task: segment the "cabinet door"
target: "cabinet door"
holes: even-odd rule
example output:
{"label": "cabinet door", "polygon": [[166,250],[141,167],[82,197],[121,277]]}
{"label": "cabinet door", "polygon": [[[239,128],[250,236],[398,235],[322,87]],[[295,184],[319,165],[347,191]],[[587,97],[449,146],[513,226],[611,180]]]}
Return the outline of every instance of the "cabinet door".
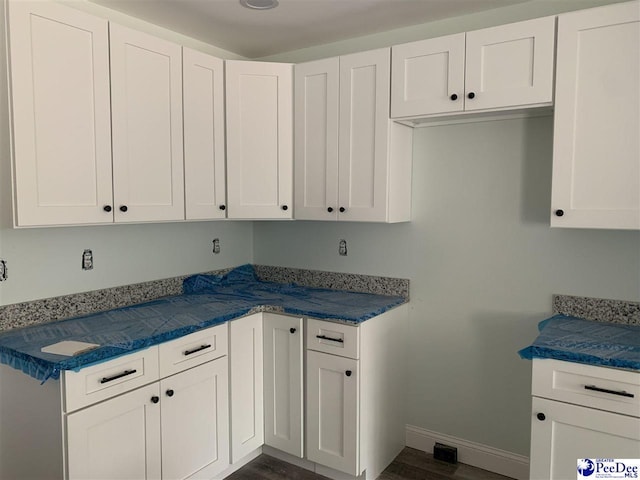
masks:
{"label": "cabinet door", "polygon": [[[640,457],[640,419],[589,408],[533,397],[533,408],[531,442],[530,476],[531,480],[562,480],[576,477],[577,459],[597,458],[628,459]],[[544,420],[537,419],[539,414],[544,414]]]}
{"label": "cabinet door", "polygon": [[185,176],[185,211],[186,219],[208,219],[225,218],[226,214],[225,130],[224,119],[224,62],[220,59],[183,47],[184,152]]}
{"label": "cabinet door", "polygon": [[263,318],[264,326],[264,398],[265,444],[298,457],[303,458],[303,379],[302,356],[303,341],[302,318],[265,313]]}
{"label": "cabinet door", "polygon": [[339,57],[295,65],[295,215],[296,219],[317,220],[336,220],[338,213],[338,125]]}
{"label": "cabinet door", "polygon": [[231,456],[233,464],[264,444],[263,376],[263,340],[262,313],[254,315],[231,321],[229,334],[230,338],[229,355],[230,359],[231,437]]}
{"label": "cabinet door", "polygon": [[387,212],[388,152],[389,145],[390,49],[387,48],[340,57],[339,168],[339,219],[351,221],[385,221]]}
{"label": "cabinet door", "polygon": [[292,66],[287,64],[239,61],[226,61],[227,148],[228,218],[262,218],[283,219],[292,218],[293,152],[292,125],[293,109]]}
{"label": "cabinet door", "polygon": [[358,361],[351,359],[307,350],[307,458],[322,465],[356,476],[360,474],[359,449],[359,381]]}
{"label": "cabinet door", "polygon": [[553,78],[555,27],[555,17],[547,17],[528,21],[519,22],[466,33],[465,111],[507,107],[530,106],[534,104],[550,104],[553,99]]}
{"label": "cabinet door", "polygon": [[106,206],[112,206],[112,187],[108,25],[107,21],[52,2],[11,2],[9,6],[10,62],[13,120],[13,145],[15,188],[15,223],[20,226],[113,222],[113,214],[102,210]]}
{"label": "cabinet door", "polygon": [[113,174],[115,214],[116,221],[127,222],[174,220],[184,219],[183,137],[182,132],[182,71],[180,46],[115,24],[110,24],[113,150]]}
{"label": "cabinet door", "polygon": [[452,35],[405,44],[392,47],[391,94],[391,114],[392,118],[414,116],[463,111],[464,104],[465,33]]}
{"label": "cabinet door", "polygon": [[[558,22],[558,64],[556,82],[551,226],[568,227],[626,229],[640,229],[640,107],[640,5],[637,1],[560,15]],[[554,214],[559,210],[563,211],[562,217]]]}
{"label": "cabinet door", "polygon": [[152,398],[158,399],[159,393],[159,383],[155,383],[66,416],[67,468],[69,480],[103,479],[107,480],[159,479],[161,475],[160,403],[153,403]]}
{"label": "cabinet door", "polygon": [[227,357],[223,357],[162,380],[160,390],[162,401],[162,474],[164,479],[183,479],[205,468],[208,478],[225,469],[229,466],[228,391],[228,366]]}

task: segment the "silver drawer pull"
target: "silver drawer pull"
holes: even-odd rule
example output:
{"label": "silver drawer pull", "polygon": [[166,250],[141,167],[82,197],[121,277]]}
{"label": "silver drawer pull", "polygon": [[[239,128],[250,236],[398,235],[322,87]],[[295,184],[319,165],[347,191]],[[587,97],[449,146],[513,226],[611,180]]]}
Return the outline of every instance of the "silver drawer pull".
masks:
{"label": "silver drawer pull", "polygon": [[135,369],[131,369],[110,377],[103,377],[100,381],[101,384],[107,383],[126,376],[136,373],[138,371]]}
{"label": "silver drawer pull", "polygon": [[340,338],[336,338],[328,337],[324,335],[316,335],[316,338],[326,340],[342,343],[344,343],[344,340]]}
{"label": "silver drawer pull", "polygon": [[586,385],[583,387],[587,390],[600,392],[615,395],[631,398],[634,398],[634,394],[624,391],[619,391],[598,387],[594,385]]}
{"label": "silver drawer pull", "polygon": [[184,351],[184,356],[187,356],[192,354],[206,349],[211,347],[211,344],[205,344],[191,350]]}

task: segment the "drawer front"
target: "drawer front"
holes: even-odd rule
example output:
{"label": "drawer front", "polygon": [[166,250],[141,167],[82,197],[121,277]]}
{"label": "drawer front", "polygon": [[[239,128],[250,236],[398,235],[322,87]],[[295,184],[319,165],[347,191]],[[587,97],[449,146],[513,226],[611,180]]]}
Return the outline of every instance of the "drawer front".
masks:
{"label": "drawer front", "polygon": [[640,417],[640,372],[636,372],[588,365],[549,359],[533,359],[533,371],[532,394],[536,396],[633,416]]}
{"label": "drawer front", "polygon": [[157,345],[144,350],[126,355],[101,363],[83,368],[79,372],[65,371],[63,376],[65,403],[65,412],[70,412],[126,392],[150,383],[159,379],[158,350]]}
{"label": "drawer front", "polygon": [[359,359],[359,327],[326,321],[311,319],[307,319],[307,349],[341,356],[355,359]]}
{"label": "drawer front", "polygon": [[228,349],[228,324],[224,323],[159,345],[160,378],[163,378],[185,370],[202,364],[214,359],[227,355]]}

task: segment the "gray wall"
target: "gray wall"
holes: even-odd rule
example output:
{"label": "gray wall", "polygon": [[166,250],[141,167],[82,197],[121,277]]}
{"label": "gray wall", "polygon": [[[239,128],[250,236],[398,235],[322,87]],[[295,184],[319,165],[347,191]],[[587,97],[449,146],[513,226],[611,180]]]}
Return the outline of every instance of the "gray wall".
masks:
{"label": "gray wall", "polygon": [[[408,408],[410,424],[527,456],[529,451],[531,362],[519,359],[516,352],[535,339],[537,322],[550,314],[552,293],[634,300],[640,300],[640,236],[639,232],[549,229],[552,134],[552,117],[506,120],[431,127],[414,131],[412,223],[389,225],[322,222],[256,223],[254,229],[254,259],[255,263],[411,278],[410,357]],[[338,257],[338,240],[347,239],[349,256]]]}

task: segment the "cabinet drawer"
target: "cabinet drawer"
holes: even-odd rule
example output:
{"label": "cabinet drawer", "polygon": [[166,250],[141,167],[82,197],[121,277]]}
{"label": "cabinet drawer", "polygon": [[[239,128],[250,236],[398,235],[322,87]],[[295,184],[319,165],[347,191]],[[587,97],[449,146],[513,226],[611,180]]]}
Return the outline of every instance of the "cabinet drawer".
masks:
{"label": "cabinet drawer", "polygon": [[533,359],[532,395],[536,396],[633,416],[640,417],[640,372],[636,372],[548,359]]}
{"label": "cabinet drawer", "polygon": [[228,347],[228,324],[226,323],[220,325],[193,333],[159,345],[159,355],[160,377],[163,378],[220,357],[227,355]]}
{"label": "cabinet drawer", "polygon": [[314,319],[307,319],[307,349],[341,356],[355,359],[359,359],[359,327]]}
{"label": "cabinet drawer", "polygon": [[158,350],[157,345],[144,350],[119,357],[112,360],[83,368],[79,372],[65,371],[63,376],[65,403],[65,412],[70,412],[131,390],[159,379]]}

